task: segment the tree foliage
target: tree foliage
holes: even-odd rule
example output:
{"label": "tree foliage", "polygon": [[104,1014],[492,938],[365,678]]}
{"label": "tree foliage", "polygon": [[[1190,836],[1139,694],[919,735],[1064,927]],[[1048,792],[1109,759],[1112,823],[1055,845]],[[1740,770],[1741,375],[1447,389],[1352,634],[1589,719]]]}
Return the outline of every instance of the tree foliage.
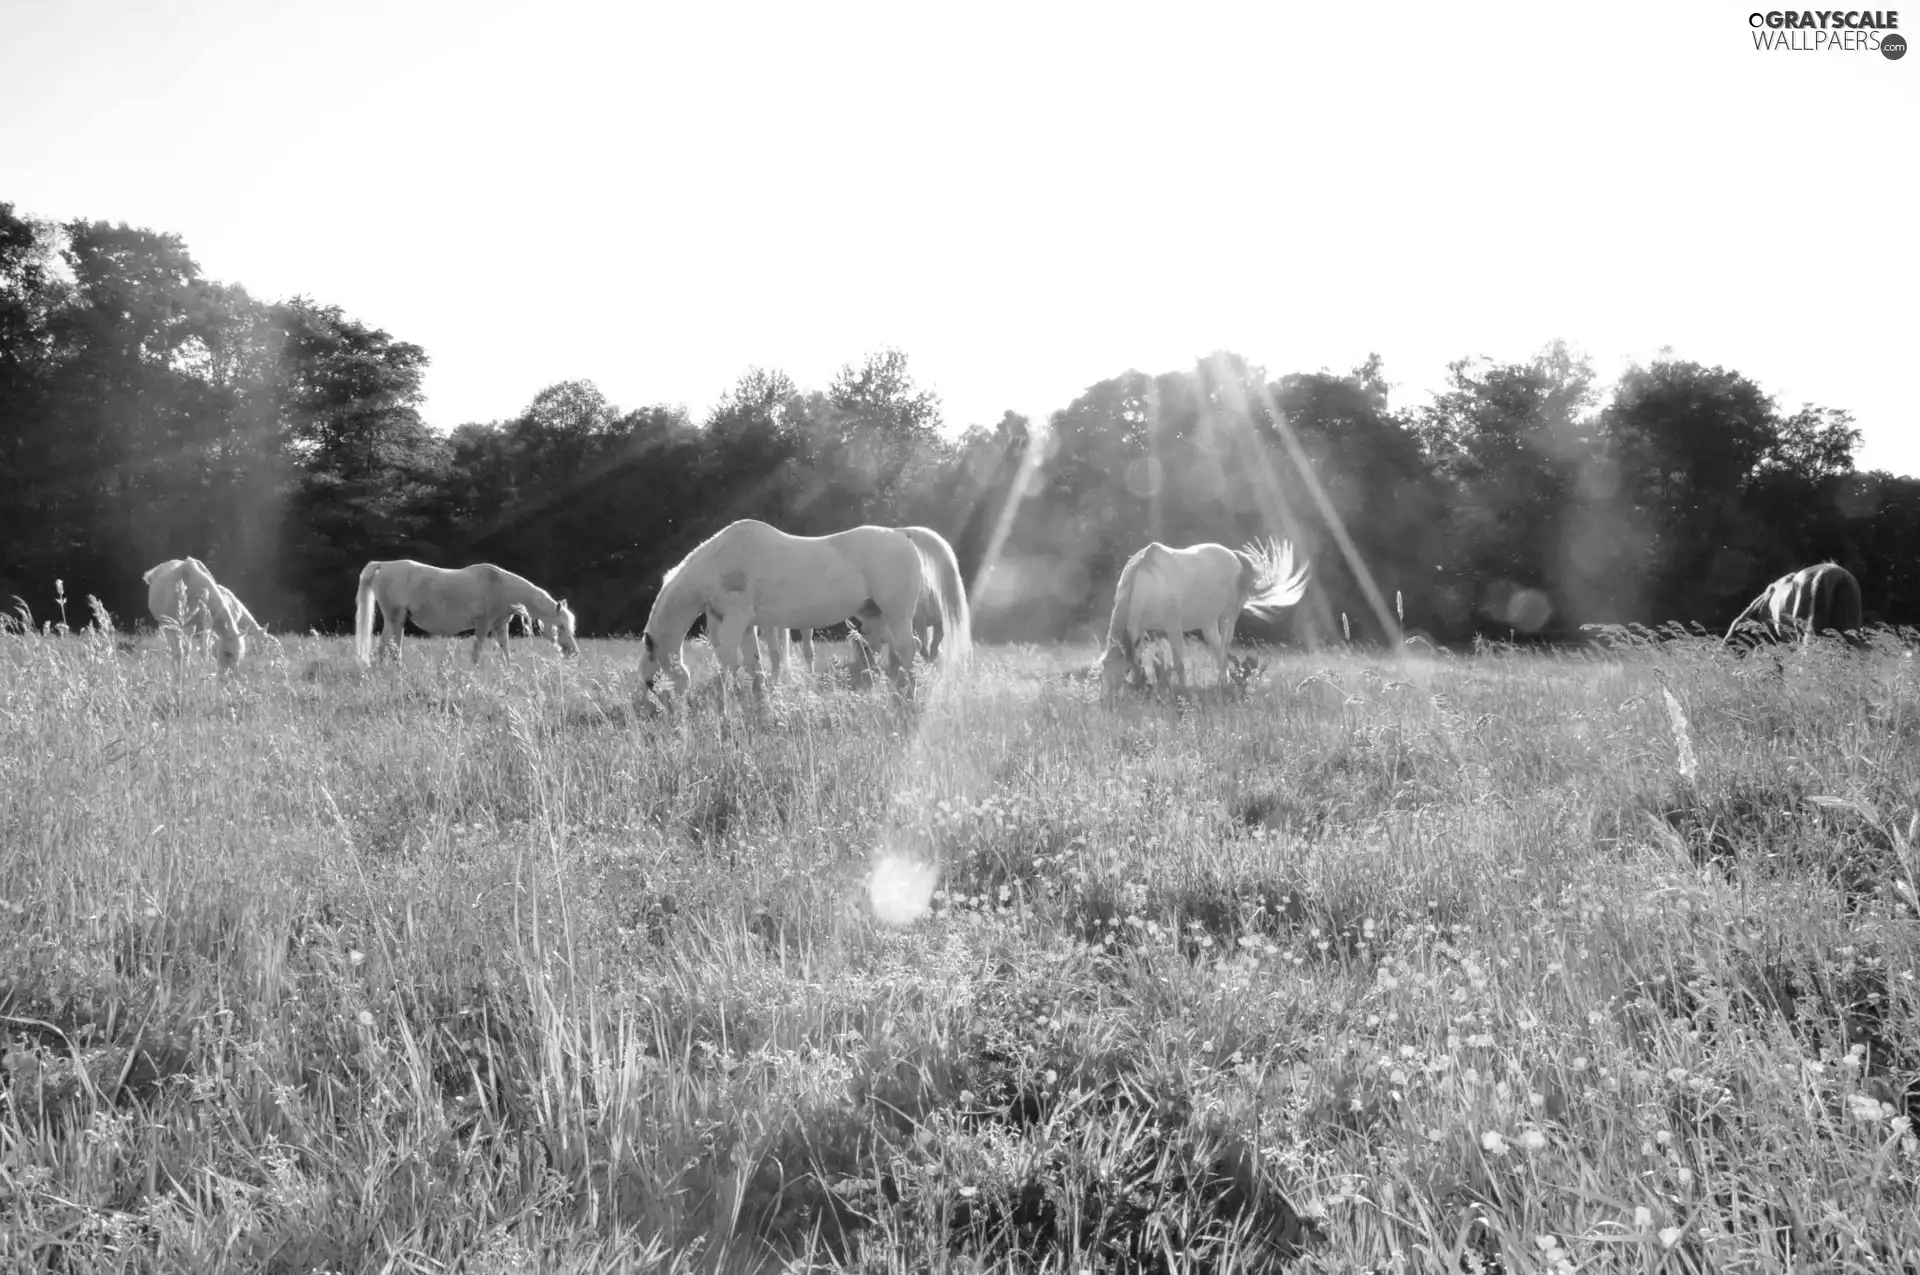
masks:
{"label": "tree foliage", "polygon": [[373,557],[498,561],[572,597],[588,633],[637,630],[665,569],[731,519],[754,516],[807,535],[865,522],[933,525],[957,545],[985,636],[1043,639],[1090,631],[1102,623],[1121,564],[1140,545],[1287,535],[1315,566],[1309,601],[1260,635],[1310,642],[1388,635],[1396,611],[1435,636],[1565,631],[1582,622],[1682,619],[1717,625],[1780,571],[1831,557],[1861,576],[1871,617],[1920,620],[1920,480],[1854,470],[1860,434],[1847,412],[1808,404],[1787,415],[1746,374],[1662,356],[1602,388],[1586,360],[1560,342],[1519,363],[1462,359],[1429,405],[1396,408],[1378,356],[1353,369],[1277,375],[1224,350],[1159,376],[1131,369],[1094,384],[1042,423],[1017,415],[955,431],[902,352],[890,348],[843,366],[824,389],[806,390],[778,369],[748,369],[700,421],[673,405],[621,410],[589,380],[556,381],[511,416],[437,432],[420,417],[426,350],[306,296],[268,304],[204,276],[179,236],[99,222],[39,223],[0,203],[0,588],[45,610],[54,578],[132,619],[145,610],[140,572],[163,558],[195,554],[282,628],[345,622],[359,565]]}

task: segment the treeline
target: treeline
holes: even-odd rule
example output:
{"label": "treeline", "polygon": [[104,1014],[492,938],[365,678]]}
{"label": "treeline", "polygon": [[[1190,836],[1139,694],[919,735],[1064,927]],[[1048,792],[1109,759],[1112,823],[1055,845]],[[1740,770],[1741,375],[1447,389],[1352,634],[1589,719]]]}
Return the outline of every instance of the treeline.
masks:
{"label": "treeline", "polygon": [[75,600],[96,593],[125,624],[145,615],[143,569],[170,556],[198,555],[280,631],[344,625],[358,568],[370,558],[499,562],[572,599],[586,633],[636,632],[664,570],[728,520],[753,516],[810,535],[865,522],[930,524],[953,540],[971,577],[983,636],[1037,640],[1085,630],[1105,613],[1121,563],[1139,544],[1289,535],[1314,563],[1316,588],[1275,637],[1378,640],[1399,598],[1408,625],[1438,636],[1565,632],[1584,622],[1693,621],[1721,627],[1767,580],[1789,568],[1832,557],[1861,578],[1869,619],[1920,622],[1920,480],[1853,469],[1859,434],[1845,411],[1809,406],[1787,414],[1742,373],[1670,359],[1631,369],[1609,388],[1561,344],[1522,364],[1461,360],[1434,403],[1394,408],[1377,358],[1350,372],[1273,377],[1229,353],[1159,377],[1131,371],[1096,384],[1041,424],[1014,414],[949,438],[936,396],[916,386],[904,355],[889,350],[843,368],[826,389],[803,389],[779,371],[748,371],[702,421],[671,405],[620,411],[587,381],[553,384],[513,417],[436,433],[418,414],[427,351],[304,296],[269,304],[204,277],[178,236],[97,222],[35,223],[0,203],[0,595],[18,595],[47,620],[57,578]]}

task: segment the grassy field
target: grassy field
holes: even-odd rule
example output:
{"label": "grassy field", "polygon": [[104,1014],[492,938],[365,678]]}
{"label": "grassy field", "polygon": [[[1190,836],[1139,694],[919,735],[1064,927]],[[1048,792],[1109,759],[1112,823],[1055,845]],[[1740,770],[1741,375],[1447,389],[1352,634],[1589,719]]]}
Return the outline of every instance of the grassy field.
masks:
{"label": "grassy field", "polygon": [[1686,642],[1583,660],[1500,651],[1409,660],[1357,653],[1275,656],[1242,695],[1102,707],[1084,649],[983,651],[970,681],[903,709],[883,693],[785,685],[762,718],[719,729],[710,695],[674,717],[636,709],[632,644],[592,641],[564,665],[541,643],[472,670],[463,644],[411,641],[403,668],[359,669],[344,640],[291,640],[219,688],[206,656],[181,679],[155,646],[93,636],[0,638],[0,1266],[78,1271],[783,1270],[1920,1270],[1919,1029],[1920,668],[1893,643],[1853,659],[1824,649],[1738,658]]}

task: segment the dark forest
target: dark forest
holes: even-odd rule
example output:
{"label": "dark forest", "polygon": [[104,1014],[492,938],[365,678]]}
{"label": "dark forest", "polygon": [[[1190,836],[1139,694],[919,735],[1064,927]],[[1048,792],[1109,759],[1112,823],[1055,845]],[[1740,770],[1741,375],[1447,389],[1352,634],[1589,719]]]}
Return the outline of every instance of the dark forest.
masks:
{"label": "dark forest", "polygon": [[1778,405],[1762,388],[1766,369],[1729,370],[1670,358],[1631,368],[1609,387],[1562,341],[1517,364],[1463,357],[1431,404],[1395,407],[1378,357],[1348,371],[1270,373],[1227,351],[1160,375],[1121,371],[1038,422],[1014,414],[955,433],[895,349],[850,361],[825,388],[803,388],[779,370],[748,369],[703,420],[674,405],[618,408],[586,380],[554,383],[509,417],[436,431],[419,414],[428,351],[308,296],[270,303],[204,277],[179,236],[104,222],[36,222],[0,202],[0,600],[51,620],[57,579],[70,600],[96,595],[124,627],[146,618],[142,571],[165,558],[197,555],[277,631],[340,631],[350,620],[355,577],[368,559],[410,557],[446,566],[492,560],[572,600],[584,635],[637,632],[663,571],[730,519],[756,517],[803,535],[869,522],[931,525],[951,539],[972,582],[979,633],[988,640],[1041,640],[1084,634],[1105,612],[1122,562],[1139,545],[1288,535],[1315,566],[1309,600],[1269,636],[1304,643],[1383,639],[1394,608],[1435,639],[1565,635],[1588,623],[1725,624],[1766,581],[1793,567],[1832,558],[1860,578],[1869,621],[1920,623],[1920,479],[1855,470],[1859,433],[1844,408]]}

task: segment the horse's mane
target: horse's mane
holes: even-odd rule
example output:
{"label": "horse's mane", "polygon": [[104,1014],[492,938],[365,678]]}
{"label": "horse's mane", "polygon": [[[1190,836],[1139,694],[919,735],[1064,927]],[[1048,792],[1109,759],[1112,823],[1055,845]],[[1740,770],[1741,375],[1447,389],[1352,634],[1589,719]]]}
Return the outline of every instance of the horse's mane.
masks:
{"label": "horse's mane", "polygon": [[1151,543],[1130,557],[1124,566],[1116,586],[1115,602],[1110,621],[1107,641],[1109,648],[1118,645],[1125,649],[1127,645],[1127,626],[1131,617],[1131,600],[1137,577],[1147,557],[1156,546]]}
{"label": "horse's mane", "polygon": [[224,589],[206,566],[196,558],[189,556],[183,560],[177,587],[183,587],[195,577],[202,593],[197,602],[205,608],[216,632],[221,633],[223,637],[236,637],[241,635],[238,617],[229,603],[229,591]]}
{"label": "horse's mane", "polygon": [[703,540],[685,555],[680,561],[666,571],[662,578],[662,586],[671,583],[678,573],[730,530],[741,523],[755,521],[743,519],[728,524]]}

